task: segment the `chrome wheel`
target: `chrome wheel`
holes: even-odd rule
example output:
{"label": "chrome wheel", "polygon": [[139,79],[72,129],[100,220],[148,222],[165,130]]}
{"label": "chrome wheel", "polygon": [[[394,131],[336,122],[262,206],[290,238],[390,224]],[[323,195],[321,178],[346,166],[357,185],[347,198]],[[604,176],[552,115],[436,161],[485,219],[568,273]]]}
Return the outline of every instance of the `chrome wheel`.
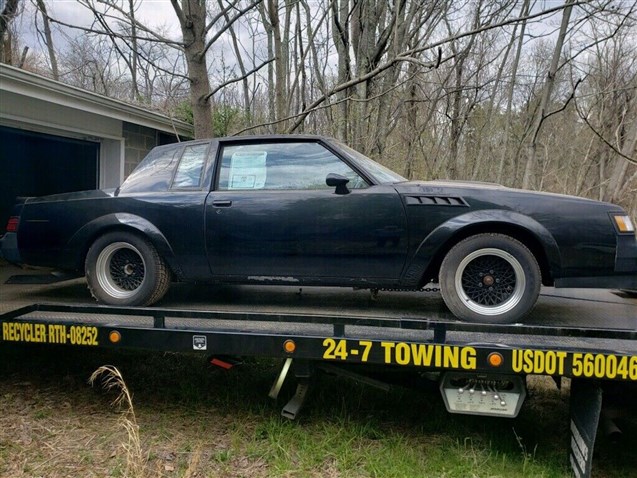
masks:
{"label": "chrome wheel", "polygon": [[110,296],[116,299],[126,299],[134,296],[143,285],[146,280],[146,265],[143,256],[137,248],[126,242],[115,242],[108,245],[102,249],[97,258],[96,265],[96,277],[100,287]]}
{"label": "chrome wheel", "polygon": [[468,309],[485,316],[495,316],[508,312],[517,306],[523,298],[526,288],[526,277],[524,269],[518,260],[512,255],[502,249],[490,248],[483,248],[470,253],[461,261],[456,270],[454,281],[456,290],[460,299]]}

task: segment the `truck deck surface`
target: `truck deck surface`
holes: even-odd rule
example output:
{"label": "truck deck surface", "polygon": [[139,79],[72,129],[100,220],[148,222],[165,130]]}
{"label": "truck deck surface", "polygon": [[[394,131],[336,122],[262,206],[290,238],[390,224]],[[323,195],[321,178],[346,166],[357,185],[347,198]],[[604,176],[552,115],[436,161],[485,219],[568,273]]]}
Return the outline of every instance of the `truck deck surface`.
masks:
{"label": "truck deck surface", "polygon": [[[344,288],[306,288],[274,286],[233,286],[176,284],[159,304],[159,308],[178,311],[178,315],[186,315],[189,310],[196,316],[199,311],[212,312],[209,316],[186,318],[166,315],[165,324],[167,328],[196,330],[315,336],[333,336],[333,320],[341,317],[346,325],[345,335],[379,340],[432,341],[434,332],[429,328],[418,330],[418,321],[444,322],[450,324],[445,343],[501,344],[512,347],[574,348],[635,354],[637,350],[637,300],[611,291],[594,289],[578,290],[544,288],[534,310],[522,326],[507,326],[499,330],[480,331],[480,326],[464,326],[448,312],[438,292],[380,292],[376,300],[372,300],[369,291]],[[35,273],[3,265],[0,269],[0,314],[36,303],[58,304],[95,305],[82,279],[50,284],[34,285],[4,284],[10,276]],[[153,317],[94,313],[83,315],[66,311],[56,312],[34,311],[24,318],[32,319],[103,324],[145,328],[153,326]],[[604,331],[624,331],[620,338],[609,338]],[[543,331],[543,327],[564,328],[566,332],[556,335],[554,330]],[[569,328],[587,329],[586,333],[569,334]],[[262,320],[250,320],[261,314]]]}

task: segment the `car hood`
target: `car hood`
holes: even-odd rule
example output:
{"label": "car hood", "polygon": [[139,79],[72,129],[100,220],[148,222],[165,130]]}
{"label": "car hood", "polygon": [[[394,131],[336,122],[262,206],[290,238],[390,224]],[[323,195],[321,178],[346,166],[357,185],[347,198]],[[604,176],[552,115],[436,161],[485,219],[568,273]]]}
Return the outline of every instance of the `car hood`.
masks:
{"label": "car hood", "polygon": [[601,206],[607,209],[622,209],[615,205],[585,198],[561,194],[511,188],[494,183],[450,180],[438,180],[436,181],[411,181],[395,184],[396,190],[402,195],[418,194],[435,196],[439,195],[444,197],[451,196],[457,196],[468,202],[481,202],[497,204],[501,207],[510,206],[515,209],[526,209],[535,203],[549,206],[556,203],[577,205],[594,207]]}

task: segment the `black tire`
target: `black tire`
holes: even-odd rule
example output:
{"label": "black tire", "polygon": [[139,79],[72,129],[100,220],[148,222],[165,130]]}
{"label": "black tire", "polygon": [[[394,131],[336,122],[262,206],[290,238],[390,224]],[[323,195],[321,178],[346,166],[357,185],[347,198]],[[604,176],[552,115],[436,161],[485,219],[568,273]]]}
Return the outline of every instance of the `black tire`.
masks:
{"label": "black tire", "polygon": [[461,320],[479,323],[501,324],[518,322],[530,312],[536,303],[541,288],[541,273],[536,259],[526,246],[514,238],[501,234],[479,234],[465,239],[454,246],[446,255],[441,266],[439,279],[443,298],[448,307],[455,316]]}
{"label": "black tire", "polygon": [[169,288],[171,275],[168,267],[151,243],[147,239],[129,232],[119,231],[105,234],[96,240],[89,249],[85,263],[85,272],[89,289],[92,295],[98,302],[110,305],[125,306],[145,306],[153,304],[161,299]]}

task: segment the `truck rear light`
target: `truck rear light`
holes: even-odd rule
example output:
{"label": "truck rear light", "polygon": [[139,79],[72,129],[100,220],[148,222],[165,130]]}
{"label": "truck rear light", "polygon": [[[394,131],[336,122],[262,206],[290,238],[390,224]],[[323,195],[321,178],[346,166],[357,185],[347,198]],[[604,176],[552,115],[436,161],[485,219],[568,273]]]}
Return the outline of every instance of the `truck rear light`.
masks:
{"label": "truck rear light", "polygon": [[19,221],[19,217],[17,216],[13,216],[11,217],[10,217],[7,223],[6,230],[6,232],[17,232]]}

